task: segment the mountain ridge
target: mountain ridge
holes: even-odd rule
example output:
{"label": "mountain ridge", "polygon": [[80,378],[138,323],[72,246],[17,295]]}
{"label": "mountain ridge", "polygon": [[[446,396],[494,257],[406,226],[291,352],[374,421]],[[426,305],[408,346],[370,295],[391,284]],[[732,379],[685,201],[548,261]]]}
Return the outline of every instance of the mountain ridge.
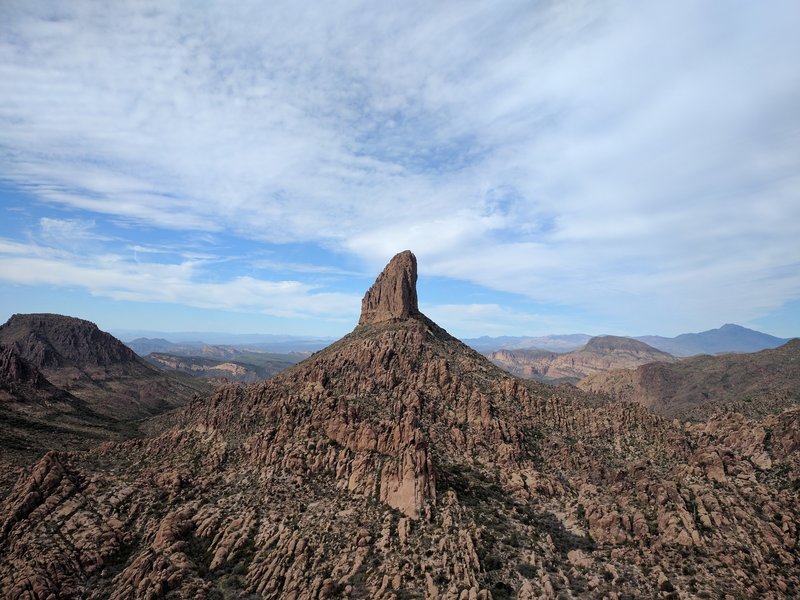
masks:
{"label": "mountain ridge", "polygon": [[[719,328],[697,333],[686,333],[673,337],[667,337],[654,335],[634,336],[615,336],[639,340],[659,350],[681,357],[699,354],[713,354],[727,352],[751,352],[776,347],[787,342],[793,338],[781,338],[733,324],[726,324]],[[577,350],[593,337],[604,337],[584,334],[563,334],[534,337],[530,336],[512,336],[465,338],[461,341],[481,352],[486,353],[501,350],[542,350],[561,353]]]}
{"label": "mountain ridge", "polygon": [[94,323],[82,319],[49,313],[34,313],[30,314],[15,314],[4,324],[0,326],[0,343],[14,346],[21,356],[39,368],[53,368],[78,365],[105,366],[127,362],[135,362],[138,358],[133,351],[109,334],[99,329]]}
{"label": "mountain ridge", "polygon": [[[572,386],[554,386],[513,378],[410,306],[407,295],[392,287],[370,295],[365,320],[344,338],[269,380],[250,385],[228,384],[176,411],[171,426],[155,437],[100,446],[84,454],[50,453],[19,479],[0,505],[0,588],[15,598],[23,595],[102,598],[289,598],[429,598],[485,600],[555,598],[560,592],[577,598],[702,596],[719,592],[791,598],[800,583],[795,546],[800,517],[796,499],[799,411],[789,411],[760,422],[727,418],[686,429],[635,404],[603,401]],[[411,281],[411,270],[387,276],[386,281]],[[383,270],[410,269],[410,261],[397,260]]]}
{"label": "mountain ridge", "polygon": [[0,443],[10,469],[37,459],[48,450],[85,449],[104,440],[117,440],[139,434],[136,420],[152,416],[189,401],[194,394],[210,392],[213,387],[203,382],[174,378],[149,365],[121,342],[89,321],[72,317],[47,313],[15,315],[0,327]]}
{"label": "mountain ridge", "polygon": [[636,338],[664,351],[680,357],[684,357],[702,354],[716,354],[728,352],[753,352],[765,349],[775,348],[788,342],[792,338],[783,339],[734,324],[726,324],[718,328],[696,333],[681,334],[673,338],[669,338],[658,336],[641,336]]}
{"label": "mountain ridge", "polygon": [[554,353],[537,350],[501,350],[488,354],[489,359],[502,368],[518,376],[552,382],[563,382],[576,383],[588,375],[617,368],[636,366],[650,362],[662,361],[671,362],[676,361],[675,357],[652,347],[639,340],[617,336],[597,336],[592,338],[582,347],[574,351],[563,353]]}
{"label": "mountain ridge", "polygon": [[639,402],[662,416],[703,421],[715,412],[739,412],[751,417],[761,417],[800,404],[800,339],[794,339],[781,346],[752,353],[729,353],[715,356],[701,355],[686,358],[674,363],[655,363],[642,365],[634,369],[617,369],[591,375],[577,384],[581,389],[606,394],[623,401]]}

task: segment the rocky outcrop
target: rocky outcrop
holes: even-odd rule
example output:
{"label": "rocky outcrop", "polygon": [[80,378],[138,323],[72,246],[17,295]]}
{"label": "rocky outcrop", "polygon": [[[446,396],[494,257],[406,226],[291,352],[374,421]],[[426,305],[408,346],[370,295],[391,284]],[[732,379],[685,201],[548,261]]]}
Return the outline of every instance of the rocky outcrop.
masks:
{"label": "rocky outcrop", "polygon": [[463,600],[514,598],[714,597],[722,589],[733,597],[792,598],[800,588],[797,542],[800,525],[797,410],[760,420],[727,417],[688,427],[659,417],[637,403],[604,402],[571,386],[557,387],[514,378],[456,340],[422,314],[360,324],[348,336],[274,378],[252,385],[226,385],[207,398],[197,398],[173,417],[173,426],[154,438],[100,446],[87,454],[53,453],[22,475],[0,505],[0,594],[8,597],[125,598],[437,598]]}
{"label": "rocky outcrop", "polygon": [[[29,464],[49,450],[66,448],[83,449],[100,439],[112,439],[115,435],[112,429],[112,422],[101,418],[90,410],[81,400],[54,385],[33,364],[21,357],[14,346],[0,346],[0,471],[12,469],[23,464]],[[0,489],[8,484],[0,473]]]}
{"label": "rocky outcrop", "polygon": [[372,324],[395,320],[402,320],[419,314],[416,288],[417,276],[417,266],[416,257],[408,250],[395,255],[373,285],[367,292],[362,300],[362,307],[359,324]]}
{"label": "rocky outcrop", "polygon": [[29,464],[49,449],[84,449],[102,441],[136,434],[137,424],[129,422],[161,413],[188,402],[195,394],[209,392],[214,386],[201,381],[195,383],[176,379],[147,364],[112,335],[101,331],[92,323],[75,318],[48,314],[15,315],[0,328],[0,461],[18,465]]}
{"label": "rocky outcrop", "polygon": [[121,342],[109,334],[100,330],[94,323],[77,318],[53,314],[16,314],[0,327],[0,343],[14,346],[21,356],[39,368],[62,367],[76,365],[83,367],[90,366],[102,366],[137,361],[136,354]]}
{"label": "rocky outcrop", "polygon": [[88,321],[67,316],[51,314],[14,314],[0,329],[0,342],[13,349],[18,356],[40,370],[50,383],[84,402],[91,411],[112,419],[134,419],[157,414],[185,403],[195,394],[209,392],[214,386],[201,382],[188,384],[165,375],[156,368],[148,364],[120,341]]}

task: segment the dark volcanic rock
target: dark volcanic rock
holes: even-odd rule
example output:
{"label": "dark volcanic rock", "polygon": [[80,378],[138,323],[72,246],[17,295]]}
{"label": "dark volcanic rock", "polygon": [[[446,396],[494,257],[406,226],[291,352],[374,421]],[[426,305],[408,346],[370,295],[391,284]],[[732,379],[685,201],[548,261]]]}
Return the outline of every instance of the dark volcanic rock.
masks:
{"label": "dark volcanic rock", "polygon": [[88,321],[65,316],[49,314],[15,315],[0,327],[0,464],[4,460],[18,464],[27,464],[48,450],[83,449],[107,439],[122,439],[136,434],[138,425],[130,421],[159,414],[186,403],[197,393],[208,393],[214,387],[204,382],[172,377],[149,365],[118,340]]}
{"label": "dark volcanic rock", "polygon": [[419,314],[416,289],[417,273],[417,266],[416,257],[408,250],[395,255],[365,295],[362,301],[362,309],[359,324],[376,323],[393,320],[401,320]]}
{"label": "dark volcanic rock", "polygon": [[[0,471],[12,469],[21,464],[28,464],[50,449],[61,448],[83,449],[100,439],[109,439],[115,437],[109,428],[112,424],[110,419],[103,419],[86,407],[84,402],[52,384],[35,366],[20,356],[14,347],[0,345]],[[0,488],[7,484],[0,472]]]}

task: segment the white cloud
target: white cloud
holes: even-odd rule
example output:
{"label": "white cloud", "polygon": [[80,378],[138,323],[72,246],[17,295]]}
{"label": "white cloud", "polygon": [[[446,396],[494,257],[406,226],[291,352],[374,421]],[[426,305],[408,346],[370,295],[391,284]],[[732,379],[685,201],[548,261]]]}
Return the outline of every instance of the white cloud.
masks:
{"label": "white cloud", "polygon": [[[669,3],[609,2],[507,3],[406,3],[397,7],[358,2],[336,2],[302,10],[294,3],[209,2],[202,9],[177,2],[95,3],[2,3],[0,24],[0,177],[51,204],[167,229],[221,232],[277,243],[309,242],[357,257],[372,271],[399,249],[413,248],[427,273],[463,279],[544,302],[629,316],[629,327],[644,327],[658,317],[684,329],[715,319],[748,321],[800,296],[797,243],[800,238],[800,80],[794,58],[800,54],[800,9],[792,1],[728,5],[681,0]],[[255,296],[260,284],[244,279],[227,282],[245,297]],[[171,292],[177,299],[193,295],[176,285]],[[87,278],[97,266],[76,265]],[[217,297],[213,286],[197,295]]]}
{"label": "white cloud", "polygon": [[208,281],[199,261],[186,261],[176,264],[131,260],[115,254],[79,255],[34,244],[21,244],[0,238],[0,280],[13,284],[32,285],[47,285],[86,289],[93,295],[128,301],[174,303],[188,306],[236,311],[247,311],[288,318],[302,318],[353,319],[357,314],[360,298],[356,295],[321,290],[316,286],[296,281],[267,281],[248,276],[240,276],[221,281]]}
{"label": "white cloud", "polygon": [[[421,310],[432,320],[449,331],[456,332],[461,338],[498,335],[519,334],[521,330],[542,329],[550,331],[555,331],[565,324],[556,319],[509,309],[498,304],[493,303],[449,304],[428,304],[422,303]],[[574,327],[575,323],[571,323],[569,327]]]}

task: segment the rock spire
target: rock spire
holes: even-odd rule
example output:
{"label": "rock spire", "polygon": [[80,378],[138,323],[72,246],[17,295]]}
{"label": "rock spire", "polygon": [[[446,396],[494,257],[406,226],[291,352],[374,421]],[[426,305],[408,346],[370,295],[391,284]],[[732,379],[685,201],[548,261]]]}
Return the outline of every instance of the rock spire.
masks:
{"label": "rock spire", "polygon": [[417,274],[417,264],[415,255],[411,251],[407,250],[394,256],[365,295],[362,301],[362,308],[359,324],[376,323],[394,320],[403,320],[419,314],[416,288]]}

